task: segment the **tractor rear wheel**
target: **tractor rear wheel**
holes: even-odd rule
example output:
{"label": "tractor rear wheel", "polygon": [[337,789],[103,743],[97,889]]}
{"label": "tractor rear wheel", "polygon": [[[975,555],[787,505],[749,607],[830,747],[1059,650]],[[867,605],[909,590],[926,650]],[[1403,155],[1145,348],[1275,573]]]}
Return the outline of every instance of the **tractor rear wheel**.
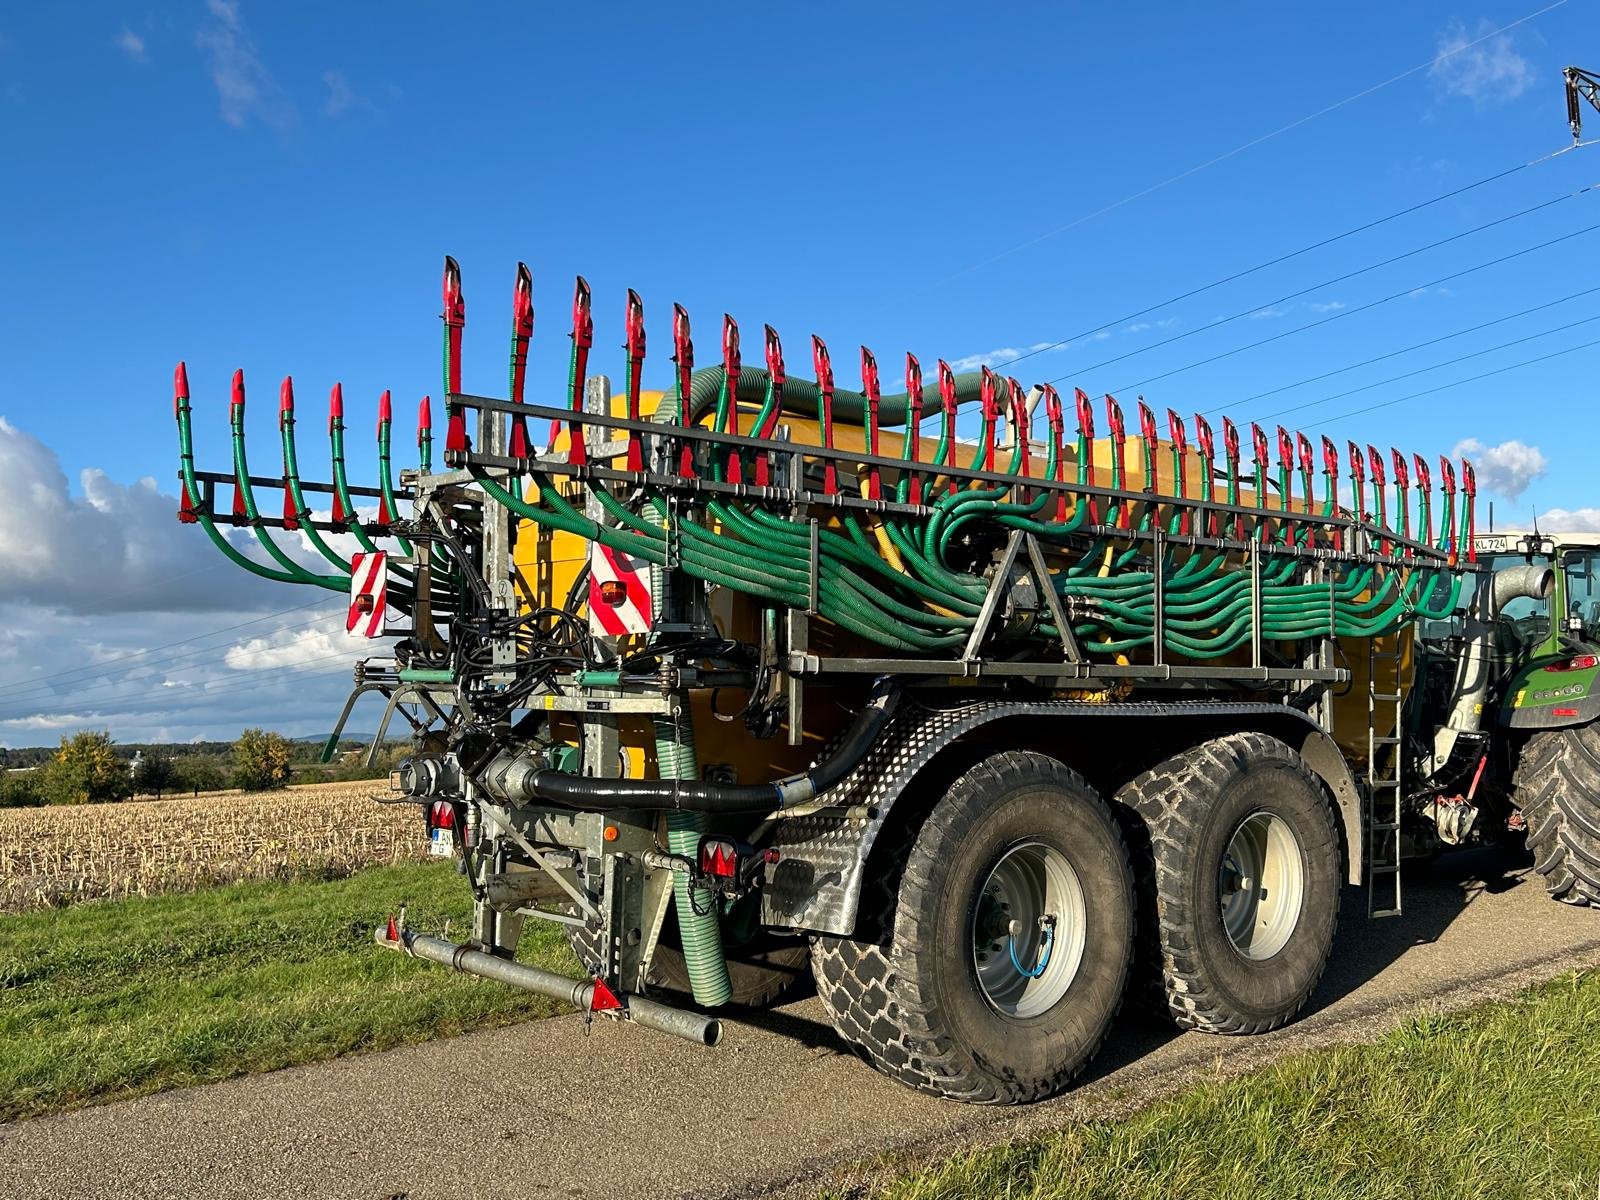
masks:
{"label": "tractor rear wheel", "polygon": [[1527,845],[1535,856],[1535,870],[1542,875],[1550,895],[1568,904],[1600,906],[1600,724],[1536,732],[1523,747],[1514,776],[1513,798],[1521,810],[1527,829]]}
{"label": "tractor rear wheel", "polygon": [[1225,1034],[1263,1033],[1289,1022],[1304,1006],[1322,974],[1331,951],[1341,892],[1340,851],[1332,809],[1321,784],[1287,744],[1263,734],[1248,731],[1214,739],[1177,755],[1128,783],[1116,797],[1135,852],[1140,907],[1140,967],[1144,994],[1182,1028]]}
{"label": "tractor rear wheel", "polygon": [[1121,1003],[1131,958],[1133,934],[1132,884],[1126,848],[1106,802],[1075,773],[1056,760],[1031,752],[1007,751],[986,759],[963,774],[934,806],[903,856],[886,857],[895,867],[882,912],[860,912],[860,938],[820,936],[813,941],[813,973],[837,1031],[866,1060],[901,1083],[937,1096],[975,1103],[1022,1103],[1044,1098],[1063,1088],[1099,1048]]}

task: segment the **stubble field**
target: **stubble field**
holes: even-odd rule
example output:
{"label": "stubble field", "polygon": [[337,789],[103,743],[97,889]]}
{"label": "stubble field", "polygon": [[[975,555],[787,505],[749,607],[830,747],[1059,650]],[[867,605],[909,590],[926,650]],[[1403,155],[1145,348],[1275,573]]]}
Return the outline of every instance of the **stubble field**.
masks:
{"label": "stubble field", "polygon": [[343,876],[361,868],[419,860],[426,852],[422,822],[414,805],[379,805],[370,797],[385,790],[382,781],[320,784],[256,794],[229,793],[99,805],[0,810],[0,913],[56,907],[81,900],[153,895],[245,880]]}

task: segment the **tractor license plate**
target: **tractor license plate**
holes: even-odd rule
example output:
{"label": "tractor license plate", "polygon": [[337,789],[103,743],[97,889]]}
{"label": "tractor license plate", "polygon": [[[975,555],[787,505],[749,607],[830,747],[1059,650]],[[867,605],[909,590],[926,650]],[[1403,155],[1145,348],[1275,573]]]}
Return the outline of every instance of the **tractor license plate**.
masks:
{"label": "tractor license plate", "polygon": [[445,828],[438,828],[431,831],[429,849],[430,855],[436,857],[453,857],[455,853],[453,831]]}

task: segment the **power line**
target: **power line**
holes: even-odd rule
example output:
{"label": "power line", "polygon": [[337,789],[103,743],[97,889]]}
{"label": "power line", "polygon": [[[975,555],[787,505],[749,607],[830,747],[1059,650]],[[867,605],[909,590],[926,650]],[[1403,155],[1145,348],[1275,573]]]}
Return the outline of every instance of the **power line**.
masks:
{"label": "power line", "polygon": [[[1120,386],[1112,391],[1125,391],[1174,376],[1295,335],[1372,309],[1429,288],[1438,286],[1593,232],[1600,228],[1600,224],[1593,224],[1572,232],[1418,285],[1414,285],[1354,308],[1346,309],[1264,339],[1187,364],[1137,382]],[[1069,376],[1061,376],[1049,382],[1060,382]]]}
{"label": "power line", "polygon": [[1600,184],[1592,184],[1449,236],[1272,299],[1256,303],[1225,317],[1102,361],[1075,371],[1093,371],[1201,334],[1208,333],[1240,319],[1271,310],[1276,305],[1295,300],[1317,291],[1358,277],[1535,213],[1595,190]]}
{"label": "power line", "polygon": [[1064,224],[933,282],[928,288],[940,286],[1100,217],[1230,159],[1246,151],[1377,92],[1564,5],[1566,0],[1556,1],[1443,54],[1439,54],[1422,63],[1263,135],[1250,140],[1224,153]]}
{"label": "power line", "polygon": [[[66,694],[77,695],[109,687],[114,688],[133,683],[144,684],[149,681],[109,677],[123,670],[148,669],[165,673],[173,669],[184,670],[201,664],[183,661],[236,649],[238,644],[225,646],[204,646],[175,655],[133,663],[125,667],[113,667],[95,676],[86,676],[63,685],[45,680],[0,698],[0,707],[19,701],[47,701]],[[329,613],[307,621],[279,627],[270,632],[276,634],[296,632],[312,628],[323,622]]]}
{"label": "power line", "polygon": [[[1421,349],[1502,324],[1600,291],[1600,284],[1517,312],[1414,344],[1255,394],[1234,403],[1233,408],[1346,373]],[[1222,410],[1210,409],[1204,415],[1212,415]]]}
{"label": "power line", "polygon": [[1345,412],[1328,419],[1330,423],[1365,414],[1411,400],[1439,393],[1449,389],[1496,376],[1600,345],[1600,339],[1588,342],[1509,365],[1477,375],[1354,410]]}
{"label": "power line", "polygon": [[[207,688],[196,684],[185,685],[197,688],[205,699],[262,687],[264,678],[292,673],[325,677],[344,672],[344,667],[318,672],[306,672],[306,667],[338,660],[348,663],[350,657],[346,652],[308,659],[292,665],[247,669],[248,678],[222,681],[221,686]],[[163,698],[119,704],[115,696],[95,699],[81,715],[86,719],[112,714],[159,711],[173,707],[173,699]],[[79,716],[81,711],[75,706],[22,712],[11,716],[0,716],[0,724],[12,724],[38,718]],[[278,678],[274,683],[286,681]]]}
{"label": "power line", "polygon": [[1294,406],[1263,416],[1259,420],[1266,421],[1311,408],[1433,371],[1582,326],[1600,320],[1600,313],[1579,320],[1532,334],[1488,348],[1461,355],[1408,372],[1317,400]]}
{"label": "power line", "polygon": [[97,669],[159,651],[199,641],[244,628],[251,625],[304,611],[322,601],[312,602],[193,636],[137,651],[130,652],[78,668],[72,668],[46,676],[12,680],[0,685],[4,689],[21,689],[25,691],[43,683],[87,671],[99,673]]}
{"label": "power line", "polygon": [[1157,303],[1054,342],[1043,345],[993,366],[1000,369],[1040,354],[1062,348],[1078,340],[1110,329],[1127,321],[1135,320],[1240,279],[1333,244],[1517,173],[1545,160],[1529,161],[1334,235],[1179,294]]}

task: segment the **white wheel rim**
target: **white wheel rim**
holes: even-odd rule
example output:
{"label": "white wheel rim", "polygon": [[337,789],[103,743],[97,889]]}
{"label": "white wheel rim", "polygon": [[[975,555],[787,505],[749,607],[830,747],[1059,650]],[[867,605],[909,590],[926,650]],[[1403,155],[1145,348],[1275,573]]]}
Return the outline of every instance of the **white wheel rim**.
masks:
{"label": "white wheel rim", "polygon": [[1219,905],[1223,927],[1236,951],[1253,962],[1273,957],[1286,945],[1300,920],[1305,894],[1305,860],[1299,844],[1286,820],[1264,810],[1247,815],[1232,835],[1219,866]]}
{"label": "white wheel rim", "polygon": [[970,928],[971,957],[981,990],[991,1007],[1006,1016],[1024,1020],[1047,1012],[1064,997],[1080,970],[1086,942],[1086,906],[1082,884],[1063,853],[1041,843],[1026,843],[1008,849],[990,871],[978,893]]}

